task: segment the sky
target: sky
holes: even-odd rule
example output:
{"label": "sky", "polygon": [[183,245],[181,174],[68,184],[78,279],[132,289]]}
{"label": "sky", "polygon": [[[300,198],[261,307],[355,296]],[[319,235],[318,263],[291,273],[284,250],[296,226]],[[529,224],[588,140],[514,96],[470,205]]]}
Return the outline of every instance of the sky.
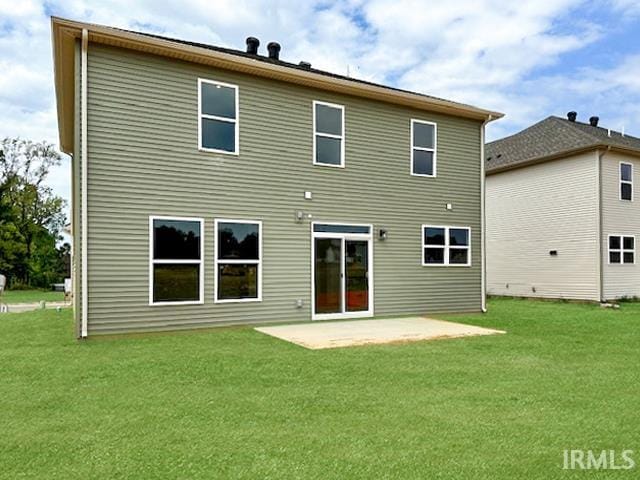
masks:
{"label": "sky", "polygon": [[[449,3],[436,0],[347,0],[343,1],[265,0],[195,0],[176,2],[153,0],[51,0],[0,0],[0,137],[17,137],[58,143],[53,76],[50,21],[52,15],[244,50],[247,35],[259,37],[263,54],[269,40],[282,44],[281,59],[294,62],[309,61],[317,68],[504,112],[505,118],[489,125],[487,132],[488,141],[512,134],[550,115],[564,116],[570,110],[578,111],[578,119],[584,121],[596,114],[602,126],[640,136],[640,0],[458,0]],[[61,166],[52,171],[48,181],[57,194],[69,199],[69,158],[65,156]]]}

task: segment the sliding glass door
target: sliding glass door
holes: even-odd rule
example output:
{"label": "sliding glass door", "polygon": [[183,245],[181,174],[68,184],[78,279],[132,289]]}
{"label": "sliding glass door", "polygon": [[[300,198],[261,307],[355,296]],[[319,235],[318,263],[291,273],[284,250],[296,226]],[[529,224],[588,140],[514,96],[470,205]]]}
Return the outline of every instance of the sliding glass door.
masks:
{"label": "sliding glass door", "polygon": [[368,245],[369,241],[353,240],[345,240],[345,269],[346,279],[345,283],[346,293],[346,311],[352,312],[359,311],[367,311],[369,302],[368,297]]}
{"label": "sliding glass door", "polygon": [[319,238],[315,240],[315,299],[316,313],[321,314],[329,314],[342,312],[342,270],[341,264],[342,258],[342,241],[339,239],[331,239]]}
{"label": "sliding glass door", "polygon": [[372,250],[371,227],[359,225],[313,224],[313,291],[314,301],[312,319],[326,319],[373,316],[370,267]]}

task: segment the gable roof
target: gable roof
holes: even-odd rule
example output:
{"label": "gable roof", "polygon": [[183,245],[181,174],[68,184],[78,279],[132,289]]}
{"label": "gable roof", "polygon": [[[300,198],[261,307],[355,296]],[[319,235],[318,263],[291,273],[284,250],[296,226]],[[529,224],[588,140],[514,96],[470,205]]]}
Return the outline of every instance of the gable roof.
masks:
{"label": "gable roof", "polygon": [[594,127],[589,124],[580,122],[574,122],[555,116],[551,116],[515,134],[486,144],[485,148],[486,168],[487,174],[495,173],[573,154],[599,148],[608,148],[626,152],[631,154],[640,155],[640,139],[601,127]]}
{"label": "gable roof", "polygon": [[242,51],[105,26],[52,17],[52,36],[54,56],[54,66],[59,132],[61,149],[67,153],[73,150],[75,102],[74,80],[75,44],[85,30],[89,42],[114,46],[211,66],[338,93],[362,97],[423,110],[482,121],[490,121],[503,117],[501,113],[439,98],[364,81],[265,57],[260,55],[252,55]]}

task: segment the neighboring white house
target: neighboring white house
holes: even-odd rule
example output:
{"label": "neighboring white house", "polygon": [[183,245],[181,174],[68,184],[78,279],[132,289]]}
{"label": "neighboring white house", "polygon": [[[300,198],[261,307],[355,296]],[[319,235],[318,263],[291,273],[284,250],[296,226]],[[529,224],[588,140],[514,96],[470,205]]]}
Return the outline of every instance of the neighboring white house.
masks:
{"label": "neighboring white house", "polygon": [[567,119],[552,116],[516,134],[486,145],[486,172],[487,289],[489,294],[517,296],[577,299],[601,301],[625,297],[640,296],[640,267],[637,256],[637,243],[640,239],[640,196],[638,190],[640,179],[640,139],[599,127],[597,117],[591,117],[589,123],[577,122],[575,112],[570,112]]}

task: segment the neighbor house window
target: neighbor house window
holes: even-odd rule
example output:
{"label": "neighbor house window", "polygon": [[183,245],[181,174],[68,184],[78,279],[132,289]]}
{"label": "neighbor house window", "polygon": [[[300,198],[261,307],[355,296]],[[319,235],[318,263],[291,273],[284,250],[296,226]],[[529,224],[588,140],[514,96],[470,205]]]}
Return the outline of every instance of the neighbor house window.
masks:
{"label": "neighbor house window", "polygon": [[258,221],[226,220],[218,219],[215,221],[216,235],[216,302],[253,301],[261,301],[261,261],[262,251],[261,244],[262,224]]}
{"label": "neighbor house window", "polygon": [[470,247],[470,228],[466,227],[434,226],[423,225],[422,229],[423,241],[423,266],[440,265],[471,266]]}
{"label": "neighbor house window", "polygon": [[238,86],[202,79],[198,79],[199,95],[199,149],[207,151],[237,154],[239,150]]}
{"label": "neighbor house window", "polygon": [[437,126],[435,123],[412,119],[411,122],[411,137],[412,141],[411,154],[411,175],[436,177],[437,137]]}
{"label": "neighbor house window", "polygon": [[198,218],[154,217],[150,217],[150,304],[166,304],[203,303],[203,220]]}
{"label": "neighbor house window", "polygon": [[632,201],[633,199],[633,165],[626,163],[620,163],[620,199]]}
{"label": "neighbor house window", "polygon": [[314,101],[313,104],[314,115],[313,119],[314,131],[313,146],[314,144],[313,160],[313,164],[337,167],[344,167],[344,106]]}
{"label": "neighbor house window", "polygon": [[635,264],[635,237],[633,236],[610,235],[608,238],[609,245],[609,264]]}

